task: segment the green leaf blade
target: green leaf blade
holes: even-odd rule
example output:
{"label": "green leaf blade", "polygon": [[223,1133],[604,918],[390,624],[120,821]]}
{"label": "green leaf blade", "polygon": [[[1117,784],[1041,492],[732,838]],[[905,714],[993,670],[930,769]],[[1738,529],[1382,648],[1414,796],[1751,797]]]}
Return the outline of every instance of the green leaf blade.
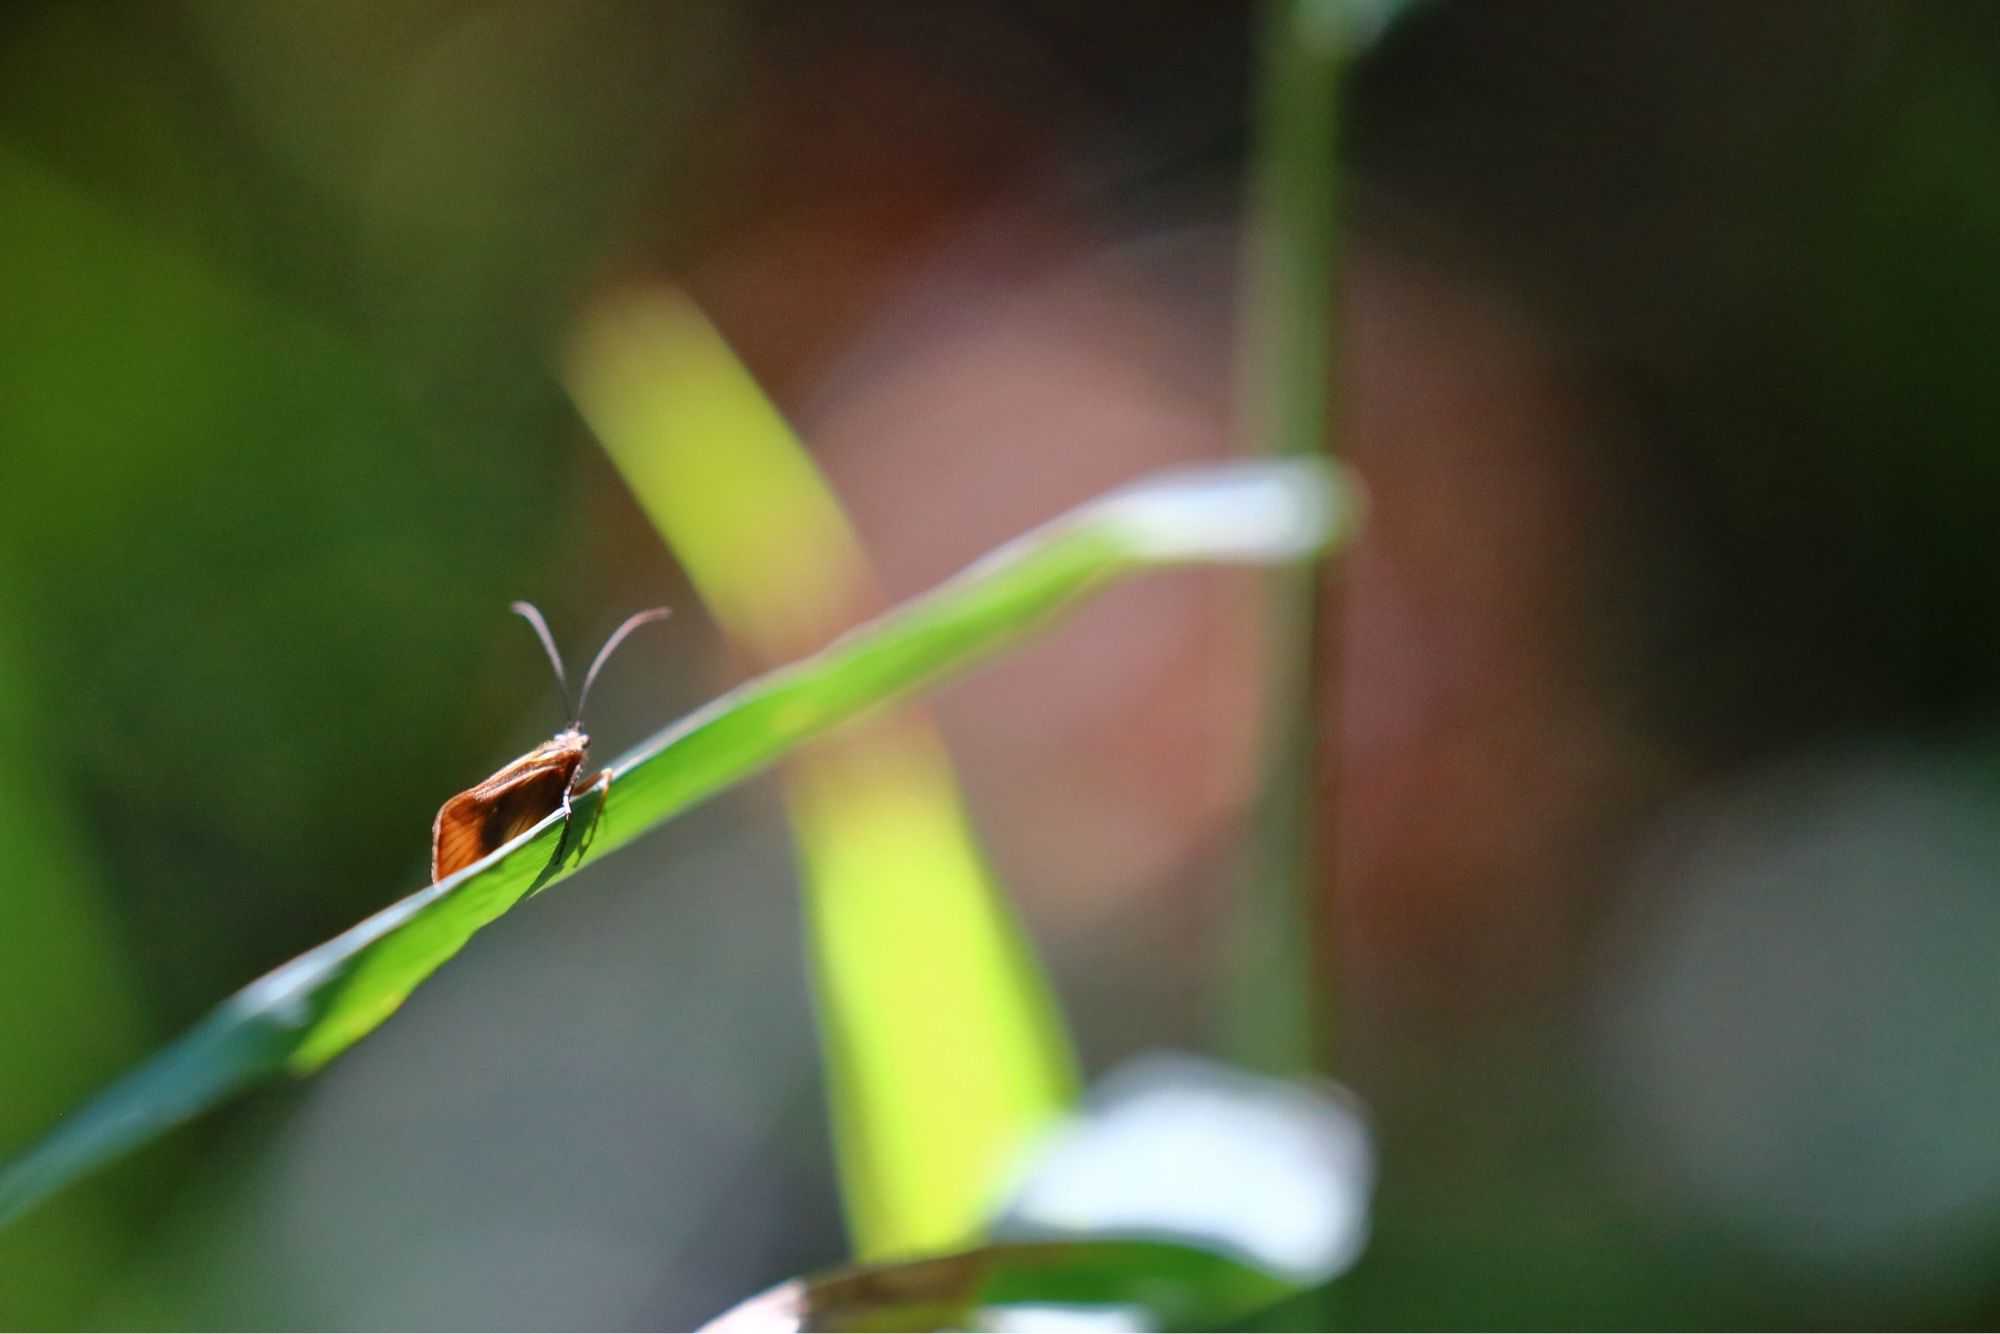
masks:
{"label": "green leaf blade", "polygon": [[[1159,565],[1293,560],[1342,536],[1353,518],[1354,495],[1342,476],[1323,464],[1285,462],[1240,464],[1164,478],[1116,493],[1004,548],[946,583],[838,640],[822,652],[758,678],[662,732],[611,766],[611,784],[578,796],[570,822],[557,813],[477,864],[407,897],[244,988],[181,1037],[66,1118],[57,1129],[0,1168],[0,1225],[92,1170],[222,1101],[252,1081],[285,1070],[310,1073],[374,1029],[478,930],[530,895],[747,776],[791,748],[1004,647],[1116,575]],[[1205,496],[1232,513],[1268,522],[1272,488],[1289,496],[1283,505],[1315,519],[1313,532],[1271,529],[1263,546],[1221,512],[1172,536]]]}
{"label": "green leaf blade", "polygon": [[1082,1322],[1094,1316],[1103,1320],[1103,1327],[1190,1330],[1225,1328],[1289,1295],[1294,1290],[1283,1280],[1255,1268],[1202,1249],[1164,1241],[1080,1237],[1074,1240],[998,1244],[968,1251],[895,1264],[840,1269],[784,1283],[742,1303],[702,1327],[705,1334],[793,1334],[797,1331],[918,1331],[1006,1327],[1009,1308],[1058,1309]]}

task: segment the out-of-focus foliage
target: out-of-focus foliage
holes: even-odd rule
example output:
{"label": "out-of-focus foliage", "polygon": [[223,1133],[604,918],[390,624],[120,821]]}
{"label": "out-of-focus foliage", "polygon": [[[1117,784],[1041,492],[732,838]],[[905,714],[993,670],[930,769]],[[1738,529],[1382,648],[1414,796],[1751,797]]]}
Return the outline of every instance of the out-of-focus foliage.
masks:
{"label": "out-of-focus foliage", "polygon": [[797,1331],[922,1331],[965,1328],[1000,1331],[1037,1328],[1042,1320],[1100,1321],[1119,1329],[1195,1330],[1224,1328],[1285,1296],[1285,1282],[1245,1265],[1205,1251],[1164,1242],[1079,1240],[999,1245],[896,1264],[837,1270],[782,1284],[741,1304],[703,1327],[706,1334],[793,1334]]}
{"label": "out-of-focus foliage", "polygon": [[[1320,700],[1343,781],[1316,809],[1338,878],[1339,1046],[1383,1155],[1370,1250],[1339,1283],[1342,1316],[1363,1327],[1992,1326],[2000,1193],[1982,1054],[1993,1047],[1993,718],[2000,715],[1994,303],[2000,290],[2000,24],[1992,7],[1919,0],[1429,0],[1409,7],[1342,79],[1339,433],[1371,508],[1326,605],[1342,681]],[[1250,11],[1204,3],[417,0],[416,4],[16,0],[0,14],[0,840],[21,884],[0,894],[0,1151],[12,1152],[109,1071],[418,879],[436,804],[548,733],[547,680],[500,607],[529,596],[580,636],[635,606],[693,598],[558,385],[559,346],[587,294],[631,280],[685,284],[804,437],[899,595],[1117,480],[1230,449],[1245,177],[1255,157]],[[375,1035],[310,1082],[245,1101],[0,1233],[0,1324],[290,1328],[682,1325],[842,1253],[781,810],[754,783],[593,869],[591,894],[543,896],[496,920]],[[937,696],[968,804],[1069,1008],[1084,1071],[1205,1034],[1251,783],[1258,644],[1243,575],[1204,574],[1115,588],[1053,636]],[[598,691],[591,728],[609,754],[741,678],[703,617],[687,615]]]}
{"label": "out-of-focus foliage", "polygon": [[[37,761],[55,741],[39,729],[23,652],[5,628],[14,622],[0,601],[0,864],[9,868],[7,891],[0,895],[0,940],[36,941],[36,948],[17,950],[0,971],[0,1053],[5,1053],[7,1098],[0,1099],[0,1143],[24,1143],[138,1050],[143,1020],[127,974],[121,941],[92,870],[85,837],[61,802],[48,791],[43,766]],[[113,1190],[100,1187],[74,1194],[22,1229],[0,1251],[0,1321],[15,1328],[57,1323],[86,1299],[90,1273],[115,1259],[128,1240],[132,1221]]]}
{"label": "out-of-focus foliage", "polygon": [[[1246,448],[1279,455],[1318,456],[1333,451],[1339,182],[1339,82],[1369,5],[1291,0],[1263,6],[1248,188],[1237,373]],[[1277,1074],[1299,1074],[1328,1062],[1337,1018],[1325,940],[1331,866],[1319,811],[1327,796],[1325,582],[1321,568],[1301,567],[1271,575],[1263,615],[1263,711],[1256,799],[1247,836],[1248,872],[1236,917],[1232,987],[1221,1008],[1221,1041],[1234,1060]]]}
{"label": "out-of-focus foliage", "polygon": [[[1060,1114],[1073,1095],[1076,1064],[1047,982],[977,842],[943,748],[926,719],[908,716],[799,756],[786,775],[787,798],[809,898],[806,916],[834,1133],[855,1256],[866,1260],[947,1251],[977,1240],[1001,1185],[1027,1141]],[[824,635],[843,612],[872,598],[864,552],[809,456],[713,328],[684,296],[640,289],[602,301],[587,318],[569,357],[571,388],[617,465],[723,628],[756,659],[768,662]]]}

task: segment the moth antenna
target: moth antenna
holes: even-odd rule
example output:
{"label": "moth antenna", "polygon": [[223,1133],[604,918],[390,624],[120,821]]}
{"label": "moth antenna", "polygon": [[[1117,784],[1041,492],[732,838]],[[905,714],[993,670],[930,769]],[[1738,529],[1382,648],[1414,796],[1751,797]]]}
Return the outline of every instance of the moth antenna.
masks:
{"label": "moth antenna", "polygon": [[583,708],[600,670],[618,646],[630,633],[641,625],[667,617],[671,612],[666,608],[656,608],[633,614],[611,634],[592,662],[577,700],[573,725],[580,725]]}
{"label": "moth antenna", "polygon": [[537,608],[530,602],[516,601],[511,604],[511,610],[525,619],[530,625],[546,653],[563,696],[565,711],[573,717],[580,713],[580,704],[575,708],[571,707],[571,695],[563,663],[544,618]]}

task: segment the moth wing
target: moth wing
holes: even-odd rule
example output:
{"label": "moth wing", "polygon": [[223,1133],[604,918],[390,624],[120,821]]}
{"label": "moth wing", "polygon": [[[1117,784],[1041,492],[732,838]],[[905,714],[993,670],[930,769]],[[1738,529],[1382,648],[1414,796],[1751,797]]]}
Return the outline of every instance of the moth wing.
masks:
{"label": "moth wing", "polygon": [[539,822],[559,807],[583,759],[579,752],[531,764],[515,763],[476,787],[455,796],[440,808],[433,830],[433,882],[439,881],[476,861]]}
{"label": "moth wing", "polygon": [[485,805],[469,791],[451,798],[440,810],[434,824],[432,870],[434,883],[447,877],[478,859],[483,853],[479,845],[482,835]]}

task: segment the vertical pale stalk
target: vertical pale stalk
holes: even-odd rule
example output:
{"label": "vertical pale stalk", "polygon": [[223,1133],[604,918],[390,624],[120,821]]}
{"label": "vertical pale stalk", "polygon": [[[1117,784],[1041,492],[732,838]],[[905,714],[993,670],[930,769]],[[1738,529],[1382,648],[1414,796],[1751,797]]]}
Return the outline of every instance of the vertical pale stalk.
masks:
{"label": "vertical pale stalk", "polygon": [[[788,761],[785,789],[803,871],[810,949],[843,1191],[855,1253],[869,1259],[949,1249],[974,1240],[1018,1149],[1071,1102],[1074,1063],[1056,1005],[1017,923],[980,853],[943,748],[921,714],[910,710]],[[599,304],[579,332],[568,364],[571,393],[726,634],[750,657],[765,665],[825,641],[871,607],[870,580],[862,553],[837,502],[792,432],[700,312],[680,294],[655,288],[629,290]]]}
{"label": "vertical pale stalk", "polygon": [[[1276,0],[1266,6],[1253,134],[1238,383],[1245,441],[1256,451],[1295,456],[1332,453],[1331,404],[1338,194],[1336,163],[1339,76],[1354,20],[1352,0]],[[1293,1074],[1320,1067],[1330,1058],[1332,1005],[1320,960],[1330,953],[1327,874],[1332,861],[1322,835],[1331,794],[1322,767],[1329,741],[1321,712],[1323,565],[1304,564],[1268,574],[1260,786],[1253,812],[1250,870],[1237,928],[1233,977],[1223,1006],[1223,1048],[1236,1062],[1272,1074]]]}

